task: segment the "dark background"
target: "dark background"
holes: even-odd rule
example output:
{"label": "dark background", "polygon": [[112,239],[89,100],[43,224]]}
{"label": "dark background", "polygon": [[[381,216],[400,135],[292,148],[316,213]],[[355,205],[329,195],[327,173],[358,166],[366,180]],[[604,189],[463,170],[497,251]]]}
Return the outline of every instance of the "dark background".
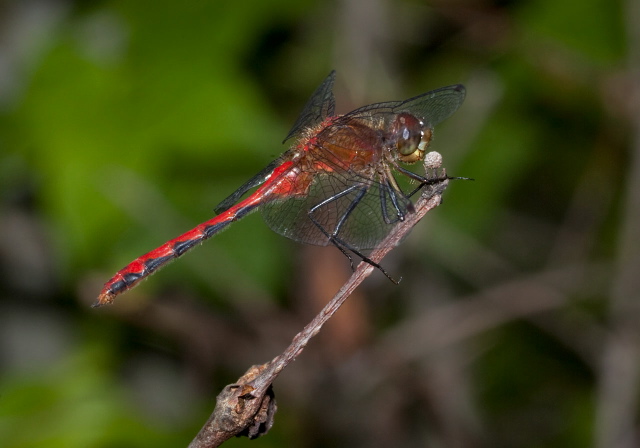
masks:
{"label": "dark background", "polygon": [[477,179],[451,182],[442,206],[430,213],[382,264],[403,281],[397,287],[375,272],[299,358],[274,384],[280,407],[271,433],[257,441],[231,440],[227,446],[280,447],[638,447],[640,238],[640,3],[634,0],[413,1],[409,0],[129,1],[15,1],[0,2],[0,444],[4,447],[185,447],[212,411],[216,394],[253,364],[264,363],[283,350],[293,335],[328,301],[349,274],[348,262],[335,249],[304,247],[271,232],[257,214],[247,217],[104,309],[89,308],[105,280],[131,260],[212,216],[214,206],[286,148],[279,144],[309,96],[332,68],[338,71],[336,94],[339,113],[372,102],[403,99],[447,84],[464,83],[469,92],[463,108],[437,128],[432,148],[442,153],[448,173]]}

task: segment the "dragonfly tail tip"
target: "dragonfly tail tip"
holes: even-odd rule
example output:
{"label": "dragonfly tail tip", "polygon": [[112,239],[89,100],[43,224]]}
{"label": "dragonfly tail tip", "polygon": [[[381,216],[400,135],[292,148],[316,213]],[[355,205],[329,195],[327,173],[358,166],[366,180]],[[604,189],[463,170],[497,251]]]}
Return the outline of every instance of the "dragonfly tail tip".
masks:
{"label": "dragonfly tail tip", "polygon": [[93,308],[98,308],[104,305],[112,304],[116,296],[112,293],[108,292],[102,292],[98,297],[96,301],[90,306]]}

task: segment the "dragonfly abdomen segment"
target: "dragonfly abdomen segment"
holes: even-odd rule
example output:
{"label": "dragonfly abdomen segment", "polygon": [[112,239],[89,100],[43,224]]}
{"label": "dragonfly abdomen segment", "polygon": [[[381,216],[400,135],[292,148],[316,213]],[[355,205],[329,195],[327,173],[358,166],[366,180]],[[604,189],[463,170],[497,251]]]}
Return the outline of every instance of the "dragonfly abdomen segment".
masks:
{"label": "dragonfly abdomen segment", "polygon": [[259,206],[259,202],[246,200],[231,208],[212,219],[201,224],[180,236],[167,242],[159,247],[135,260],[115,274],[104,286],[94,306],[98,306],[112,302],[116,296],[134,287],[141,281],[171,261],[179,257],[200,243],[223,230],[230,224],[245,216]]}

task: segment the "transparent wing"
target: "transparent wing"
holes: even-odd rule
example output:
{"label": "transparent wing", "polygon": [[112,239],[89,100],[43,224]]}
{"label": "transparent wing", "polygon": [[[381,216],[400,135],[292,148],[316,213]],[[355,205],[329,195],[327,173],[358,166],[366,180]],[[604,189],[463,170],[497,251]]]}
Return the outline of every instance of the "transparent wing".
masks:
{"label": "transparent wing", "polygon": [[[348,249],[363,250],[376,248],[400,219],[413,211],[412,203],[407,194],[393,188],[394,180],[386,177],[391,176],[384,153],[389,125],[399,112],[410,112],[432,127],[452,115],[462,104],[465,94],[464,86],[454,85],[429,92],[404,101],[379,103],[363,107],[338,118],[314,136],[314,143],[307,145],[286,178],[288,185],[280,190],[289,192],[289,195],[271,196],[261,208],[263,217],[271,229],[293,240],[308,244],[325,245],[335,243]],[[333,112],[333,97],[330,93],[334,75],[333,71],[313,96],[289,136],[297,135],[301,129],[318,123]]]}
{"label": "transparent wing", "polygon": [[341,121],[347,122],[354,118],[358,118],[373,117],[381,115],[393,115],[403,112],[409,112],[421,119],[427,124],[432,127],[450,117],[463,103],[466,93],[464,86],[460,85],[453,85],[434,90],[403,101],[382,102],[361,107],[341,117]]}
{"label": "transparent wing", "polygon": [[[302,130],[315,125],[323,121],[326,117],[334,114],[335,106],[335,101],[332,90],[336,74],[335,70],[333,70],[311,96],[283,143],[287,140],[298,135]],[[214,210],[217,214],[224,212],[240,200],[248,191],[257,186],[262,184],[271,173],[283,160],[282,156],[275,160],[264,169],[253,177],[215,207]]]}
{"label": "transparent wing", "polygon": [[330,237],[334,237],[344,246],[358,250],[364,250],[376,248],[399,220],[399,215],[405,215],[412,210],[412,202],[403,195],[399,194],[376,178],[369,178],[351,170],[335,165],[330,172],[315,173],[313,179],[304,195],[275,199],[265,204],[261,209],[265,221],[271,229],[282,235],[299,242],[323,246],[331,244]]}
{"label": "transparent wing", "polygon": [[306,162],[298,164],[300,179],[314,179],[303,188],[291,188],[299,194],[285,198],[277,198],[263,206],[262,210],[265,221],[275,231],[291,239],[308,244],[327,245],[334,239],[344,246],[358,250],[373,249],[383,240],[400,218],[413,210],[412,203],[406,194],[391,187],[390,180],[386,179],[381,165],[387,163],[382,154],[384,148],[386,127],[399,112],[409,112],[423,120],[428,126],[432,127],[452,115],[461,105],[465,96],[465,89],[461,84],[442,88],[402,101],[378,103],[360,108],[338,118],[315,136],[316,144],[306,149]]}
{"label": "transparent wing", "polygon": [[283,143],[291,138],[296,136],[303,130],[318,124],[323,121],[326,117],[334,114],[335,108],[335,99],[332,90],[336,74],[335,70],[333,70],[311,96],[301,113],[283,142]]}
{"label": "transparent wing", "polygon": [[234,192],[222,201],[214,208],[214,212],[217,214],[223,213],[238,202],[242,197],[246,193],[253,188],[263,184],[271,174],[282,162],[284,157],[280,157],[273,161],[266,167],[257,174],[253,176],[250,180],[246,182]]}

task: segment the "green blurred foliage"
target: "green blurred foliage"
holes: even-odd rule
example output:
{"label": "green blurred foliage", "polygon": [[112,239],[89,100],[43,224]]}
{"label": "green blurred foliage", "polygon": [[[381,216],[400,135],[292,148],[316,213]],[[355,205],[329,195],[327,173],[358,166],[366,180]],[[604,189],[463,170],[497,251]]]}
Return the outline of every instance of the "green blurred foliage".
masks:
{"label": "green blurred foliage", "polygon": [[[0,13],[6,33],[0,49],[5,76],[0,92],[0,445],[13,448],[186,446],[212,410],[214,395],[251,365],[275,356],[311,314],[304,283],[317,270],[294,244],[271,232],[257,215],[248,217],[127,295],[111,312],[87,308],[103,283],[120,266],[213,215],[213,207],[285,149],[280,143],[308,96],[332,68],[338,69],[338,111],[370,102],[405,98],[447,84],[466,83],[469,97],[461,110],[438,129],[433,148],[442,152],[449,175],[475,177],[475,182],[452,181],[444,201],[394,254],[390,269],[404,277],[398,288],[378,278],[366,292],[367,312],[351,318],[351,325],[369,328],[350,354],[334,354],[329,343],[318,343],[305,360],[289,368],[300,370],[275,386],[284,390],[273,431],[257,441],[231,440],[228,446],[390,446],[383,429],[397,446],[579,447],[594,444],[598,411],[597,343],[584,349],[608,314],[606,276],[600,272],[567,289],[563,304],[523,317],[507,306],[495,321],[479,313],[451,322],[450,331],[488,319],[473,336],[446,347],[456,356],[465,355],[453,377],[467,388],[440,387],[430,374],[445,362],[442,348],[424,348],[425,357],[394,365],[396,352],[380,361],[376,346],[392,343],[393,329],[448,306],[460,312],[504,282],[529,280],[521,295],[556,282],[541,279],[547,270],[615,263],[631,137],[623,99],[629,46],[623,2],[562,0],[425,2],[404,0],[377,1],[360,14],[364,2],[270,1],[102,1],[86,2],[8,2]],[[370,381],[344,379],[359,369],[384,372]],[[438,400],[438,388],[463,398],[448,408]],[[405,345],[430,344],[417,336]]]}

